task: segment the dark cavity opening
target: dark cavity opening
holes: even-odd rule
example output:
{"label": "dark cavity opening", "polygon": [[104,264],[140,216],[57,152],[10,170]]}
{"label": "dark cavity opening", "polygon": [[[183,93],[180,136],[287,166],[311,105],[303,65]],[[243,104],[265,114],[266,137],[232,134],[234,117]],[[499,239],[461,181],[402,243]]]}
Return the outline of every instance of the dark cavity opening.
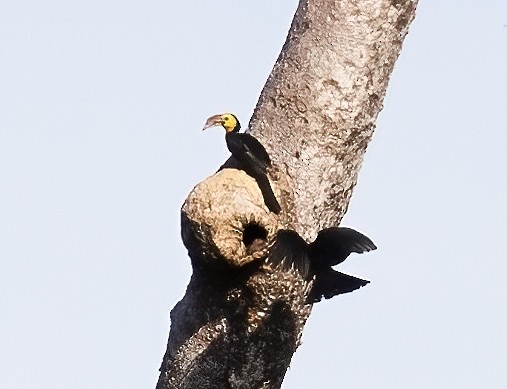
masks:
{"label": "dark cavity opening", "polygon": [[259,240],[266,241],[268,233],[265,228],[256,223],[249,223],[244,227],[243,236],[243,242],[247,248],[252,245],[255,241]]}

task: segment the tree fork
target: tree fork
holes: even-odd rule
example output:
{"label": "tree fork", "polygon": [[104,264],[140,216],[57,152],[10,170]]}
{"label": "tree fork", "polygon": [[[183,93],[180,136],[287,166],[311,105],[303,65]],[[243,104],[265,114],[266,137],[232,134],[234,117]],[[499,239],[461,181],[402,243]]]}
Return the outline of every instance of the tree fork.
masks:
{"label": "tree fork", "polygon": [[182,208],[182,236],[192,262],[193,274],[184,297],[171,311],[171,328],[157,388],[279,388],[294,352],[298,346],[304,325],[311,311],[306,299],[312,286],[295,271],[272,268],[264,259],[276,232],[279,228],[292,228],[307,240],[313,240],[322,228],[338,225],[346,211],[367,146],[373,134],[376,119],[381,109],[389,78],[416,10],[417,0],[300,0],[286,42],[262,92],[248,129],[264,145],[272,160],[271,183],[282,207],[280,216],[268,212],[255,180],[236,168],[232,157],[219,172],[194,187]]}

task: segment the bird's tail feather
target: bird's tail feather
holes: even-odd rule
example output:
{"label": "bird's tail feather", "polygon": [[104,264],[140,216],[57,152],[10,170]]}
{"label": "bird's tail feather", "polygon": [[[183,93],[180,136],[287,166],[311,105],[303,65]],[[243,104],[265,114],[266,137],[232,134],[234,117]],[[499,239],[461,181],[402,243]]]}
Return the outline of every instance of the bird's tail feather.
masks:
{"label": "bird's tail feather", "polygon": [[264,199],[266,205],[270,211],[276,214],[280,213],[281,209],[280,205],[272,189],[271,185],[267,176],[263,174],[264,175],[256,175],[255,179],[260,189]]}
{"label": "bird's tail feather", "polygon": [[351,292],[364,286],[369,283],[369,281],[339,272],[330,268],[325,270],[317,272],[311,292],[308,298],[310,303],[314,303],[320,301],[323,297],[328,299],[340,294]]}

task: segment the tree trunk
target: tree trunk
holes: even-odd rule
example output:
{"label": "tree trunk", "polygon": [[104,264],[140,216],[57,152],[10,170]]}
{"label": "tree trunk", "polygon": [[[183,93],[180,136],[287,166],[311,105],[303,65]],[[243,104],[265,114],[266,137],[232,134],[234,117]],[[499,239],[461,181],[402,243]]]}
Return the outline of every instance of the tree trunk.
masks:
{"label": "tree trunk", "polygon": [[389,78],[416,9],[417,0],[300,0],[287,40],[261,95],[248,129],[267,149],[273,164],[269,177],[283,210],[278,216],[268,211],[255,180],[239,169],[232,158],[214,175],[197,185],[189,195],[182,209],[182,236],[192,262],[193,274],[184,297],[171,312],[171,328],[157,389],[176,388],[279,388],[293,354],[298,346],[304,325],[311,311],[307,298],[313,282],[302,279],[298,272],[271,266],[265,259],[277,230],[281,228],[293,229],[310,242],[322,228],[338,225],[347,209],[366,148],[372,136],[377,116],[381,109]]}

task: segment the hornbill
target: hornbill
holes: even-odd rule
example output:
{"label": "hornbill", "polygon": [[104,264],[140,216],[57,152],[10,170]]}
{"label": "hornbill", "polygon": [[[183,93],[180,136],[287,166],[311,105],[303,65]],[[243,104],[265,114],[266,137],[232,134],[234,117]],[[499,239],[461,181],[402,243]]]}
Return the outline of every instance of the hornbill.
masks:
{"label": "hornbill", "polygon": [[242,170],[255,179],[262,193],[266,205],[270,211],[277,214],[282,210],[271,187],[267,174],[267,170],[271,165],[271,161],[268,154],[263,146],[256,138],[249,134],[245,133],[239,133],[240,128],[240,124],[236,116],[229,113],[210,116],[206,122],[203,130],[215,126],[222,126],[226,132],[226,144],[233,157],[240,163]]}
{"label": "hornbill", "polygon": [[311,304],[320,301],[323,297],[327,299],[339,294],[351,292],[369,283],[369,281],[336,271],[331,267],[342,263],[352,252],[361,253],[376,249],[375,244],[366,236],[350,228],[338,227],[325,228],[319,232],[315,241],[309,244],[295,231],[282,229],[278,231],[274,242],[270,249],[268,262],[274,265],[281,265],[284,269],[293,268],[298,270],[303,277],[309,280],[315,277],[313,286],[308,299]]}

